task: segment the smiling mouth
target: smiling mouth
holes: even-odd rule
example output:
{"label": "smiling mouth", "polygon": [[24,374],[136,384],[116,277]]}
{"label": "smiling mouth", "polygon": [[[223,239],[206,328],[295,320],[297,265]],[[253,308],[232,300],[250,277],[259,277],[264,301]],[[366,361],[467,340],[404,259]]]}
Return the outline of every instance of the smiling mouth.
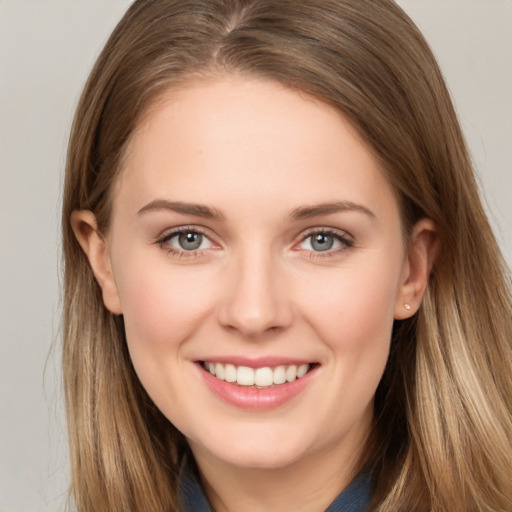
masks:
{"label": "smiling mouth", "polygon": [[316,364],[286,365],[281,365],[273,367],[267,366],[268,367],[253,368],[245,366],[238,366],[231,364],[216,363],[204,361],[201,364],[204,369],[219,380],[245,387],[251,387],[259,389],[264,389],[292,382],[305,376]]}

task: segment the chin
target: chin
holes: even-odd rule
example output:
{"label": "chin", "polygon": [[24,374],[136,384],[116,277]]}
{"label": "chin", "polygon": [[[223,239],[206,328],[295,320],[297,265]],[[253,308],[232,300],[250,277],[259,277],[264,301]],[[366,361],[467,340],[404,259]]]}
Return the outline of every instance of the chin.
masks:
{"label": "chin", "polygon": [[260,453],[248,453],[246,452],[242,455],[230,457],[224,461],[233,466],[243,469],[266,470],[276,470],[283,469],[292,465],[302,458],[296,454],[275,453],[275,450],[263,450],[265,451],[259,450]]}
{"label": "chin", "polygon": [[[288,467],[307,457],[312,451],[305,442],[284,437],[281,435],[276,437],[267,435],[262,437],[255,436],[253,431],[253,435],[248,434],[240,439],[229,436],[222,440],[204,443],[199,446],[195,443],[190,443],[192,450],[197,458],[206,452],[212,457],[230,466],[245,469],[253,469],[276,470]],[[262,425],[260,429],[266,429]]]}

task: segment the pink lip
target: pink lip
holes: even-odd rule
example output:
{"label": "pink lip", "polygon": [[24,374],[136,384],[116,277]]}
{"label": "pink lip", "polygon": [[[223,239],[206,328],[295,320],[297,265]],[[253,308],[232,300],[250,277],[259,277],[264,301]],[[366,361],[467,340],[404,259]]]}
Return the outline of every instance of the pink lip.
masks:
{"label": "pink lip", "polygon": [[[316,372],[317,368],[316,366],[304,376],[291,382],[264,389],[240,386],[235,383],[230,383],[220,380],[213,376],[203,368],[202,364],[198,363],[197,365],[202,376],[206,384],[213,393],[229,404],[242,409],[257,411],[263,411],[278,407],[293,399],[296,396],[310,383]],[[267,363],[266,363],[262,366],[275,366]],[[295,364],[288,360],[286,364]],[[224,358],[223,362],[227,362]]]}

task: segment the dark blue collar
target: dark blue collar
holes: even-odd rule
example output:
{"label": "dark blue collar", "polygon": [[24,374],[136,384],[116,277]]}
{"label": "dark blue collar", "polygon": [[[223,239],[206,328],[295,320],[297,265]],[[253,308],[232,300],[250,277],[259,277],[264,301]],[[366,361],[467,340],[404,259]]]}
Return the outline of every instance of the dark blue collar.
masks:
{"label": "dark blue collar", "polygon": [[[371,481],[368,473],[362,473],[338,496],[325,512],[365,512],[371,500]],[[182,500],[184,508],[182,512],[214,512],[195,473],[190,467],[185,466],[182,470],[180,487]]]}
{"label": "dark blue collar", "polygon": [[325,512],[365,512],[370,504],[372,493],[371,479],[368,472],[363,472],[341,493],[327,509]]}

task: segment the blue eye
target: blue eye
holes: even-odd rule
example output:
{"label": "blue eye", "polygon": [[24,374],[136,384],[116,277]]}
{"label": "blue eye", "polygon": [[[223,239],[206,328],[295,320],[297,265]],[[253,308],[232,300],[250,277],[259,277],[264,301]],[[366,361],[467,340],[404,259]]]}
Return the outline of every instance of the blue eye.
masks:
{"label": "blue eye", "polygon": [[326,251],[332,249],[335,243],[334,236],[322,233],[318,233],[310,236],[310,244],[313,250],[321,252],[322,251]]}
{"label": "blue eye", "polygon": [[199,233],[193,232],[187,232],[181,233],[176,237],[179,246],[183,249],[189,251],[196,250],[200,248],[203,241],[203,235]]}
{"label": "blue eye", "polygon": [[319,253],[324,252],[335,251],[344,247],[349,247],[353,245],[353,242],[340,234],[329,232],[318,231],[320,232],[315,232],[308,235],[304,238],[300,245],[301,249]]}
{"label": "blue eye", "polygon": [[212,242],[201,232],[191,229],[186,229],[184,230],[176,231],[166,236],[159,241],[159,245],[166,247],[171,251],[177,251],[192,252],[210,248],[212,247]]}

